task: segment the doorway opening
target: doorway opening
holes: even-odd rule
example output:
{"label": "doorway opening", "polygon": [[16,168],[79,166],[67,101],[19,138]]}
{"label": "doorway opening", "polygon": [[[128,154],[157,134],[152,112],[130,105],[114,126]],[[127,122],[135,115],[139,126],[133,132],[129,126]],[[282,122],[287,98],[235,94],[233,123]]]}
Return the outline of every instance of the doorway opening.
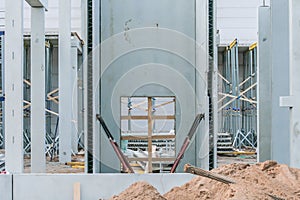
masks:
{"label": "doorway opening", "polygon": [[138,173],[155,173],[169,172],[174,161],[176,153],[175,142],[176,135],[175,110],[175,97],[121,97],[121,126],[120,145],[122,150],[127,157],[134,170]]}

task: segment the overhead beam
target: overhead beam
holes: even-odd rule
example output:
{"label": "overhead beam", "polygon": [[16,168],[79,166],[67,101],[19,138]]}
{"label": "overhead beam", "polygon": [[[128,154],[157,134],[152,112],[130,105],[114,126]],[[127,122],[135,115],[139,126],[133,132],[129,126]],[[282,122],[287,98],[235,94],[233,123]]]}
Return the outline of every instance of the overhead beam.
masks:
{"label": "overhead beam", "polygon": [[32,7],[34,7],[45,8],[47,11],[48,7],[48,0],[26,0],[26,2]]}

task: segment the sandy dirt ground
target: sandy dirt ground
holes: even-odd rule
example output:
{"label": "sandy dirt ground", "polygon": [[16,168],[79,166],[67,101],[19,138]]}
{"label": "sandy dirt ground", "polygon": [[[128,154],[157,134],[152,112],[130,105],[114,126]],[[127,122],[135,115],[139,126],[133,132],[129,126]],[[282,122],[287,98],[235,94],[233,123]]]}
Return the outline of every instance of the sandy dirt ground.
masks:
{"label": "sandy dirt ground", "polygon": [[281,199],[293,200],[300,199],[300,169],[289,168],[288,166],[279,164],[274,161],[266,161],[266,162],[254,164],[244,164],[246,163],[224,165],[211,171],[232,179],[237,183],[233,184],[226,184],[207,178],[197,176],[189,182],[179,187],[175,187],[165,194],[159,194],[156,189],[147,183],[143,182],[138,182],[134,184],[117,196],[110,198],[113,200],[129,199],[142,200],[149,199],[186,200],[209,199],[224,200],[228,199],[233,200],[247,200],[260,199],[264,200]]}
{"label": "sandy dirt ground", "polygon": [[[47,157],[46,166],[46,173],[84,173],[84,169],[80,168],[73,168],[70,166],[63,163],[59,163],[59,161],[57,157],[55,157],[51,162],[49,157]],[[25,157],[24,160],[24,173],[30,173],[31,171],[31,163],[30,157]],[[76,156],[72,156],[72,161],[80,162],[84,162],[84,155],[74,155]]]}

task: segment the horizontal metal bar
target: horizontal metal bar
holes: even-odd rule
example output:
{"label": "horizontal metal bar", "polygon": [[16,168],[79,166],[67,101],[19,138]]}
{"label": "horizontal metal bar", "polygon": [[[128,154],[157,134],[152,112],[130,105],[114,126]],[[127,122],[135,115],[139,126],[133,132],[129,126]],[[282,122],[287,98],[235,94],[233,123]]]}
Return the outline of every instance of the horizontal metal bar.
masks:
{"label": "horizontal metal bar", "polygon": [[[137,136],[132,135],[128,135],[126,136],[121,136],[121,140],[148,140],[149,138],[149,136],[145,135],[146,136],[136,135]],[[152,134],[151,139],[154,140],[169,139],[175,139],[176,136],[174,135],[153,135]]]}
{"label": "horizontal metal bar", "polygon": [[[169,162],[174,162],[175,158],[168,158],[170,157],[166,158],[168,157],[164,158],[156,158],[152,157],[152,161],[155,162],[164,162],[162,161]],[[148,162],[148,157],[144,157],[146,158],[128,158],[126,159],[130,162],[135,161],[145,162]]]}
{"label": "horizontal metal bar", "polygon": [[[144,115],[146,116],[121,116],[121,120],[148,120],[148,116]],[[164,116],[158,115],[154,115],[153,114],[152,119],[157,120],[170,120],[175,119],[175,116],[173,115],[168,115]]]}
{"label": "horizontal metal bar", "polygon": [[175,102],[175,98],[174,100],[162,103],[162,104],[155,106],[153,107],[156,108],[163,107],[164,106]]}
{"label": "horizontal metal bar", "polygon": [[[240,97],[239,99],[245,101],[252,103],[257,104],[257,101],[251,100],[247,98]],[[236,96],[232,95],[219,92],[219,94],[224,96],[226,97],[235,98],[239,98]],[[242,94],[241,96],[243,96]]]}

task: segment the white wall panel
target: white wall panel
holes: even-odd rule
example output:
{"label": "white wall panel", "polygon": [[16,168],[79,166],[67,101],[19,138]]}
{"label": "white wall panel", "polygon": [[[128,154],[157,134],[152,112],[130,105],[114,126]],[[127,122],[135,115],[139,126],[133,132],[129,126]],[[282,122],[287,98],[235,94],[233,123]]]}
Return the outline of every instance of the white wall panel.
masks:
{"label": "white wall panel", "polygon": [[250,44],[257,41],[258,37],[257,38],[258,22],[257,17],[258,7],[262,4],[262,0],[217,0],[217,28],[220,34],[220,44],[228,44],[236,38],[238,38],[240,44]]}
{"label": "white wall panel", "polygon": [[[217,28],[220,32],[221,44],[226,44],[232,41],[233,39],[238,38],[240,43],[249,44],[253,42],[257,41],[257,27],[258,22],[257,18],[258,14],[257,15],[258,6],[263,5],[264,0],[217,0]],[[58,0],[50,0],[49,3],[49,10],[46,14],[46,32],[58,32]],[[72,31],[77,31],[81,36],[81,0],[72,0]],[[29,32],[30,22],[30,11],[29,6],[25,4],[25,8],[24,15],[25,18],[24,23],[25,32]],[[4,29],[4,19],[2,19],[5,15],[1,11],[4,10],[4,0],[0,0],[0,27],[0,31]],[[266,5],[270,5],[270,0],[265,0]]]}

